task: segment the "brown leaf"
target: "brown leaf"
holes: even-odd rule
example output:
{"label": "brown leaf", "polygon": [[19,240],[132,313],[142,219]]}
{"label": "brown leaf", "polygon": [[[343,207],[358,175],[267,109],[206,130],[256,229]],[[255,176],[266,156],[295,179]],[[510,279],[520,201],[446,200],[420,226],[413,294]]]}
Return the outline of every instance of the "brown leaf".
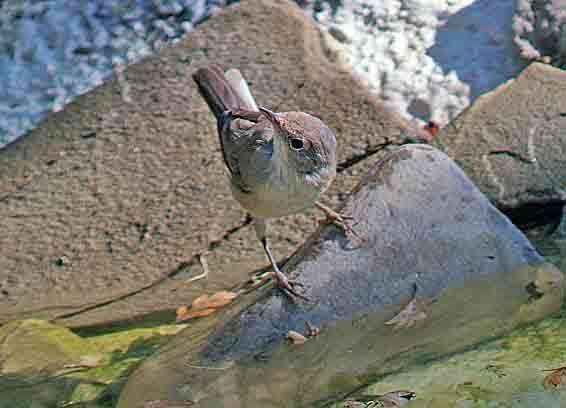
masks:
{"label": "brown leaf", "polygon": [[198,309],[196,310],[190,309],[186,307],[180,307],[177,311],[176,322],[180,322],[192,319],[198,317],[204,317],[214,313],[217,309],[210,308],[206,309]]}
{"label": "brown leaf", "polygon": [[551,373],[546,376],[543,381],[543,385],[545,389],[554,389],[563,384],[566,377],[566,367],[560,367],[560,368],[544,370],[542,371],[551,371]]}
{"label": "brown leaf", "polygon": [[179,307],[176,312],[177,318],[176,317],[177,322],[185,321],[194,318],[207,316],[213,313],[220,308],[232,302],[236,298],[238,297],[238,293],[226,291],[220,291],[212,295],[205,294],[200,296],[194,300],[190,308],[186,306]]}
{"label": "brown leaf", "polygon": [[207,302],[210,296],[207,294],[203,294],[197,298],[192,302],[191,309],[197,310],[201,309],[205,309],[209,307],[207,307]]}
{"label": "brown leaf", "polygon": [[289,330],[287,334],[287,338],[294,344],[298,345],[300,344],[304,344],[308,339],[303,335],[302,334],[292,330]]}
{"label": "brown leaf", "polygon": [[424,310],[425,306],[414,297],[398,314],[388,321],[385,322],[385,325],[393,325],[395,330],[402,329],[410,328],[416,325],[417,322],[426,319],[427,315]]}
{"label": "brown leaf", "polygon": [[238,297],[237,293],[226,291],[220,291],[210,296],[207,303],[207,307],[212,308],[219,308],[231,303],[234,299]]}

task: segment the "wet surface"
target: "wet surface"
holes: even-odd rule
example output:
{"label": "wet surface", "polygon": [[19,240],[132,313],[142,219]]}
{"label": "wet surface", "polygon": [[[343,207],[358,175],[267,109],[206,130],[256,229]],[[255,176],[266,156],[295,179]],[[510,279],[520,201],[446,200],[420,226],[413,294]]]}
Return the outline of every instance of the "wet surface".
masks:
{"label": "wet surface", "polygon": [[[311,301],[294,303],[276,291],[266,289],[241,300],[222,315],[196,322],[174,339],[154,357],[146,361],[130,379],[121,397],[119,408],[135,407],[148,400],[163,399],[196,401],[202,407],[292,407],[325,406],[379,377],[416,363],[423,363],[506,333],[518,325],[541,318],[560,307],[563,276],[553,265],[546,264],[518,229],[499,213],[445,155],[425,145],[400,148],[380,162],[356,189],[342,212],[354,217],[354,227],[365,242],[355,246],[333,227],[322,228],[286,265]],[[411,328],[399,330],[385,324],[401,311],[412,298],[415,284],[418,299],[429,306],[426,318]],[[288,329],[304,333],[307,321],[321,328],[321,334],[301,346],[284,342]]]}

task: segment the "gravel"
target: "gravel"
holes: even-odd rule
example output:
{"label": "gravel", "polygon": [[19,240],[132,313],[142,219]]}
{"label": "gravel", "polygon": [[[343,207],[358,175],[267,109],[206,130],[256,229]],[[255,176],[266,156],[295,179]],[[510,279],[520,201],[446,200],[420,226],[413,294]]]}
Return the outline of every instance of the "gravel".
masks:
{"label": "gravel", "polygon": [[321,1],[310,1],[305,9],[343,45],[344,57],[353,66],[354,70],[384,102],[407,118],[421,123],[432,120],[441,125],[445,125],[471,103],[475,98],[514,77],[524,66],[513,42],[512,21],[516,0],[368,0]]}
{"label": "gravel", "polygon": [[[296,0],[324,29],[336,38],[345,57],[353,69],[386,104],[409,119],[419,122],[433,120],[442,125],[447,123],[473,101],[476,97],[515,76],[525,66],[513,44],[512,21],[515,0],[324,0]],[[8,0],[0,3],[0,147],[32,129],[48,112],[60,110],[75,97],[99,85],[115,71],[120,72],[125,66],[176,42],[196,25],[233,0],[87,0],[83,1],[59,0]]]}
{"label": "gravel", "polygon": [[75,97],[99,85],[117,69],[134,62],[157,51],[161,48],[177,41],[197,24],[226,4],[227,0],[179,0],[175,1],[153,0],[88,0],[82,1],[60,0],[8,0],[0,3],[0,146],[10,142],[34,127],[50,111],[59,111]]}

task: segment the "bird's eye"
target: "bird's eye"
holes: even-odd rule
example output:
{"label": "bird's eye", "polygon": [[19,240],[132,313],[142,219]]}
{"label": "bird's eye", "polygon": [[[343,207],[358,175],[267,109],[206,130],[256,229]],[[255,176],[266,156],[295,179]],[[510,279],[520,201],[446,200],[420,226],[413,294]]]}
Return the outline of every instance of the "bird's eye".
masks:
{"label": "bird's eye", "polygon": [[298,138],[293,138],[290,140],[290,144],[291,148],[298,151],[303,149],[304,147],[304,142],[302,139]]}

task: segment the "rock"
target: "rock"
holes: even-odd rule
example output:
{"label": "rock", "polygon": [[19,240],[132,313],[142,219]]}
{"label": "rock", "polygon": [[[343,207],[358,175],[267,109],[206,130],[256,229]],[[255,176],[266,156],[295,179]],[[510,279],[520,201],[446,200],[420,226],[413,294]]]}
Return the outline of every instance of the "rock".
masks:
{"label": "rock", "polygon": [[[545,389],[542,385],[544,378],[551,373],[550,369],[564,366],[564,339],[566,335],[566,320],[560,317],[546,319],[534,325],[516,330],[504,338],[490,342],[470,351],[426,364],[412,367],[405,371],[388,376],[364,390],[360,390],[360,394],[379,394],[400,388],[414,390],[417,396],[406,408],[498,407],[528,408],[539,407],[557,408],[566,406],[566,395],[563,383],[555,392]],[[331,408],[344,408],[339,405]]]}
{"label": "rock", "polygon": [[155,328],[141,328],[111,333],[98,332],[98,336],[81,337],[66,328],[39,320],[10,321],[0,328],[0,408],[50,407],[84,403],[93,408],[105,406],[116,399],[125,374],[144,357],[149,355],[171,335],[179,331],[181,326],[163,326]]}
{"label": "rock", "polygon": [[566,94],[566,72],[540,63],[533,63],[516,79],[479,98],[475,104],[438,133],[436,143],[461,166],[466,173],[500,210],[504,211],[517,224],[522,226],[535,222],[558,222],[561,212],[561,208],[566,201],[566,108],[564,102]]}
{"label": "rock", "polygon": [[[138,407],[151,400],[193,401],[200,407],[319,407],[341,398],[374,378],[400,369],[412,363],[427,361],[465,348],[508,331],[515,326],[537,319],[560,308],[564,277],[553,265],[544,262],[521,232],[497,210],[446,155],[427,145],[414,145],[400,148],[386,157],[365,176],[346,202],[343,213],[354,217],[353,225],[364,242],[356,243],[347,239],[333,226],[322,227],[291,259],[285,268],[303,287],[309,303],[292,303],[277,290],[265,290],[245,296],[221,312],[193,323],[137,369],[127,383],[120,397],[118,408]],[[411,299],[416,284],[416,299],[427,317],[411,327],[396,330],[387,324]],[[300,345],[286,343],[286,334],[290,329],[304,334],[306,321],[320,328],[320,334]]]}
{"label": "rock", "polygon": [[[244,279],[249,272],[268,265],[252,230],[246,227],[245,216],[229,192],[213,119],[190,76],[199,67],[213,62],[243,70],[259,103],[278,111],[302,109],[322,117],[339,137],[339,159],[344,169],[326,199],[335,206],[352,186],[362,164],[353,165],[388,146],[402,143],[415,132],[404,121],[378,104],[350,73],[334,61],[334,54],[325,45],[324,36],[297,6],[288,1],[249,0],[225,9],[172,48],[116,74],[116,78],[72,102],[61,112],[51,114],[39,128],[0,151],[0,231],[0,322],[21,317],[45,317],[69,326],[93,325],[156,312],[171,311],[202,293],[228,288]],[[284,260],[315,228],[316,220],[312,212],[276,221],[270,231],[275,255]],[[208,251],[209,277],[189,284],[186,279],[202,273],[198,255]]]}
{"label": "rock", "polygon": [[566,0],[517,0],[517,7],[515,15],[513,19],[513,28],[515,44],[519,47],[522,57],[529,60],[543,60],[548,58],[552,64],[566,69]]}

